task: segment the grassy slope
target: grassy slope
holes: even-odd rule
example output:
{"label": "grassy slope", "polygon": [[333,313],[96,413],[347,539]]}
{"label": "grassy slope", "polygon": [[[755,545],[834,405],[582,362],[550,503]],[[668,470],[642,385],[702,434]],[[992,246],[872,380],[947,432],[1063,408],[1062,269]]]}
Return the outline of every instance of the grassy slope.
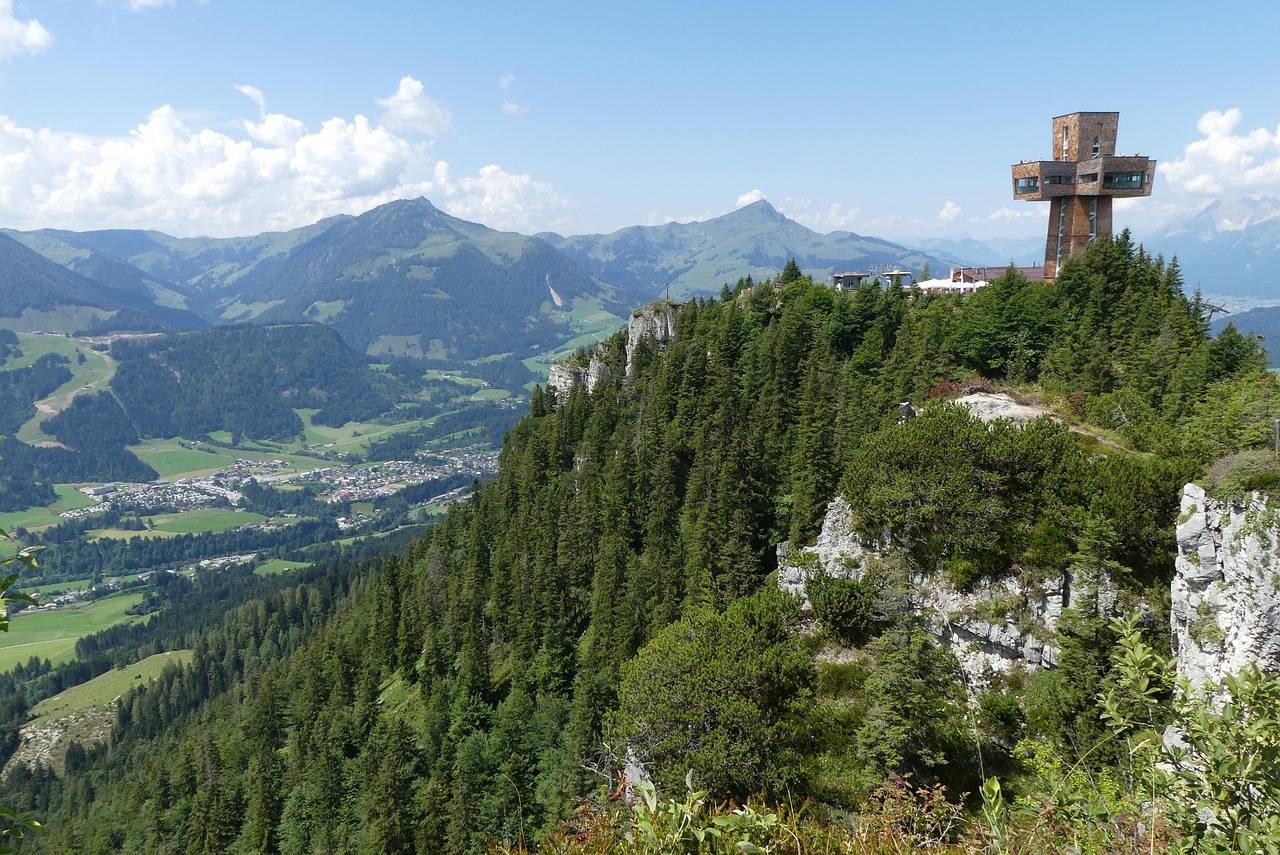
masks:
{"label": "grassy slope", "polygon": [[0,671],[10,669],[19,662],[25,662],[33,655],[42,659],[47,658],[56,664],[73,659],[75,642],[81,637],[125,621],[135,620],[136,616],[126,614],[127,610],[142,601],[142,594],[122,594],[92,602],[45,611],[27,610],[18,614],[12,619],[9,632],[0,635]]}
{"label": "grassy slope", "polygon": [[0,527],[12,533],[17,527],[37,528],[55,524],[62,521],[58,515],[64,511],[95,504],[94,500],[70,486],[60,485],[55,487],[59,500],[46,508],[38,507],[19,511],[0,514]]}
{"label": "grassy slope", "polygon": [[[52,439],[41,430],[42,423],[49,417],[65,408],[74,396],[83,392],[106,389],[115,371],[115,362],[107,354],[90,350],[86,341],[55,335],[41,335],[19,334],[19,347],[23,353],[22,357],[6,363],[5,369],[25,367],[47,353],[58,353],[70,359],[68,367],[74,376],[52,394],[37,404],[38,413],[15,434],[18,440],[31,443]],[[77,363],[76,350],[83,352],[86,358],[83,364]]]}
{"label": "grassy slope", "polygon": [[183,650],[153,655],[123,670],[114,669],[79,685],[67,689],[58,695],[40,702],[31,711],[30,722],[56,718],[91,707],[111,703],[135,685],[155,679],[169,663],[185,664],[191,662],[193,651]]}

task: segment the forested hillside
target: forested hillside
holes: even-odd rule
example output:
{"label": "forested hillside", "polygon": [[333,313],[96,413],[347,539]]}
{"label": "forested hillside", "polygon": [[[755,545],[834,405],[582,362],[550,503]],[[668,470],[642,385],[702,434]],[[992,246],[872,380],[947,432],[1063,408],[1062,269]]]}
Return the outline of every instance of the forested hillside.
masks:
{"label": "forested hillside", "polygon": [[[240,607],[196,639],[193,662],[123,696],[110,739],[68,755],[65,774],[21,769],[9,775],[0,803],[41,813],[50,830],[23,843],[23,852],[480,852],[488,845],[531,845],[559,831],[586,795],[603,802],[624,763],[644,764],[668,797],[683,798],[685,777],[715,797],[809,804],[810,816],[838,828],[886,783],[909,773],[908,787],[946,784],[950,797],[977,792],[994,771],[1025,795],[1037,787],[1034,771],[1013,756],[1019,740],[1035,740],[1051,756],[1119,787],[1132,786],[1123,750],[1089,751],[1103,733],[1094,698],[1125,675],[1109,659],[1119,636],[1094,612],[1063,618],[1061,667],[995,686],[970,706],[948,651],[933,644],[907,608],[867,610],[855,586],[812,636],[798,633],[799,605],[772,584],[779,541],[810,542],[837,491],[859,512],[858,524],[913,572],[945,574],[961,586],[1008,574],[1086,566],[1110,574],[1123,604],[1145,604],[1150,643],[1163,646],[1179,486],[1212,461],[1263,443],[1280,395],[1256,342],[1229,328],[1213,339],[1198,301],[1183,295],[1177,270],[1121,239],[1098,242],[1049,285],[1011,274],[966,300],[869,285],[846,295],[811,282],[790,264],[776,281],[725,286],[720,298],[673,304],[675,339],[666,348],[642,339],[629,360],[623,332],[597,351],[610,369],[595,390],[536,391],[528,414],[506,438],[499,475],[399,556]],[[989,429],[943,400],[960,388],[1000,385],[1058,407],[1064,422]],[[900,401],[924,407],[922,417],[899,426]]]}
{"label": "forested hillside", "polygon": [[348,348],[335,331],[317,324],[268,326],[236,325],[153,339],[126,339],[115,343],[111,353],[120,363],[110,387],[142,436],[198,436],[223,429],[242,437],[285,439],[301,433],[303,425],[293,408],[317,408],[315,423],[335,425],[376,416],[390,408],[392,402],[376,388],[375,379],[363,358]]}

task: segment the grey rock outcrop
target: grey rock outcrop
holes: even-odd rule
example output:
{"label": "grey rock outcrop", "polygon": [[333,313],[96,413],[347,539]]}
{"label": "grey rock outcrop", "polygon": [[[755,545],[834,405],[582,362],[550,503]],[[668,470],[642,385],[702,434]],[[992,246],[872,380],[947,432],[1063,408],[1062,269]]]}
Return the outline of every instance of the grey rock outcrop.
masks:
{"label": "grey rock outcrop", "polygon": [[[1071,604],[1073,580],[1066,574],[1032,583],[1012,577],[982,584],[971,590],[959,590],[948,582],[942,573],[916,574],[907,580],[912,609],[924,617],[929,630],[956,655],[970,692],[983,690],[997,674],[1056,666],[1059,652],[1053,643],[1063,608]],[[779,548],[778,585],[801,598],[806,611],[812,611],[805,592],[806,581],[819,572],[835,578],[860,578],[876,563],[889,557],[881,545],[861,539],[852,527],[852,506],[839,496],[829,504],[820,534],[814,544],[794,551],[786,543]],[[1109,608],[1113,600],[1108,591],[1097,591],[1100,608]]]}
{"label": "grey rock outcrop", "polygon": [[562,399],[566,397],[578,386],[583,386],[590,395],[610,376],[611,371],[605,360],[608,354],[605,344],[597,344],[585,366],[568,361],[557,363],[551,366],[547,382],[547,388],[555,392],[556,396]]}
{"label": "grey rock outcrop", "polygon": [[633,375],[634,353],[641,340],[648,338],[655,340],[662,348],[673,342],[675,335],[674,321],[675,315],[675,307],[672,303],[661,301],[638,309],[632,316],[628,325],[628,339],[626,347],[627,364],[626,371],[628,376]]}
{"label": "grey rock outcrop", "polygon": [[986,423],[999,419],[1006,419],[1018,425],[1025,425],[1047,414],[1057,421],[1057,416],[1043,408],[1018,403],[1008,395],[1003,393],[978,392],[955,399],[955,404],[966,407],[977,417]]}
{"label": "grey rock outcrop", "polygon": [[1225,502],[1211,498],[1196,484],[1184,486],[1177,532],[1176,574],[1172,584],[1171,624],[1178,674],[1196,688],[1220,686],[1226,677],[1253,663],[1265,670],[1280,671],[1280,505],[1256,492],[1239,501]]}

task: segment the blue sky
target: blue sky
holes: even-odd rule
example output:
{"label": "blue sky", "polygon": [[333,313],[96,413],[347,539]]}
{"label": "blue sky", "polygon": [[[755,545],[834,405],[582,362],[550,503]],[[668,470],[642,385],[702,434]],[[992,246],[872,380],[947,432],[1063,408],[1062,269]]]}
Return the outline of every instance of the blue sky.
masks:
{"label": "blue sky", "polygon": [[450,213],[503,229],[581,233],[716,216],[760,197],[819,232],[843,229],[895,239],[1027,236],[1043,231],[1044,207],[1011,199],[1009,164],[1050,155],[1050,117],[1075,110],[1120,110],[1119,150],[1160,159],[1155,195],[1118,209],[1116,222],[1142,232],[1214,200],[1280,195],[1280,3],[1266,2],[924,2],[698,3],[296,2],[289,0],[0,0],[0,227],[154,228],[176,235],[233,235],[300,226],[332,214],[361,212],[390,199],[424,195]]}

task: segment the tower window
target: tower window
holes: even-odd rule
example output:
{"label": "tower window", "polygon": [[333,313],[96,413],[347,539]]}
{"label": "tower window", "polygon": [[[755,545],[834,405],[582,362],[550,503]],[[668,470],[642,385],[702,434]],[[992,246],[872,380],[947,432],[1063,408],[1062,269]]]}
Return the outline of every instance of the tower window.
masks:
{"label": "tower window", "polygon": [[1109,172],[1104,174],[1104,187],[1110,189],[1141,189],[1143,185],[1143,172]]}
{"label": "tower window", "polygon": [[1096,158],[1100,155],[1101,139],[1100,135],[1095,135],[1092,148],[1092,156]]}

